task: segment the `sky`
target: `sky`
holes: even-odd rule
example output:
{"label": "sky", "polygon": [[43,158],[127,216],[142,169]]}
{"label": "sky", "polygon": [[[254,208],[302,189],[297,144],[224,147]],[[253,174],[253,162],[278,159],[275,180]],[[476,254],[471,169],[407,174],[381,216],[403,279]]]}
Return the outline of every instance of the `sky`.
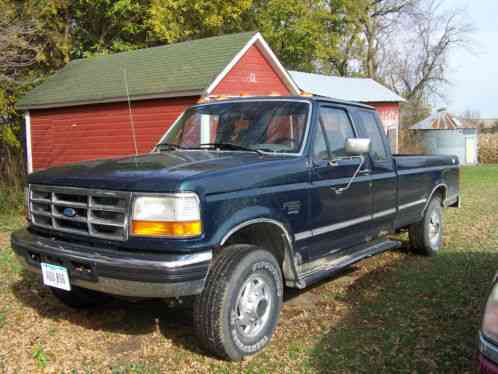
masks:
{"label": "sky", "polygon": [[471,21],[476,29],[472,36],[474,41],[470,51],[463,50],[453,51],[450,57],[450,72],[448,77],[451,83],[446,89],[447,102],[443,103],[453,114],[460,114],[467,110],[477,111],[481,118],[498,118],[498,0],[445,0],[448,6],[465,7]]}

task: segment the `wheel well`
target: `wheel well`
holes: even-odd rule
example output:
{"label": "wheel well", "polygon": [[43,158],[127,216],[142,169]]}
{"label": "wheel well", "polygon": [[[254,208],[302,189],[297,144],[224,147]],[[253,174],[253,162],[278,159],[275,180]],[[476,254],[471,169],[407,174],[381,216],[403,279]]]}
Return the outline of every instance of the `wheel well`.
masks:
{"label": "wheel well", "polygon": [[285,257],[285,250],[286,244],[285,233],[279,227],[274,224],[266,222],[256,223],[242,228],[231,235],[225,243],[224,246],[235,244],[252,244],[263,248],[271,252],[276,258],[279,263],[282,265]]}
{"label": "wheel well", "polygon": [[432,200],[433,197],[435,196],[439,196],[441,199],[441,204],[443,205],[446,198],[447,190],[446,186],[442,185],[441,185],[437,187],[436,188],[433,192],[430,198]]}

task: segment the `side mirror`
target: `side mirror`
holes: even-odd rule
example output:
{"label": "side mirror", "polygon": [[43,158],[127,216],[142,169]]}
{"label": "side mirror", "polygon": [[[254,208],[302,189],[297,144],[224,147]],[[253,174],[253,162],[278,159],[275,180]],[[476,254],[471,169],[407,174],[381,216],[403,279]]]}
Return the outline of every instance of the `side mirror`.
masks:
{"label": "side mirror", "polygon": [[356,170],[346,186],[335,189],[336,193],[340,194],[348,190],[351,186],[353,182],[360,172],[364,164],[365,159],[364,155],[369,153],[371,141],[367,138],[347,138],[345,144],[345,152],[353,158],[354,157],[360,159],[360,162]]}
{"label": "side mirror", "polygon": [[348,155],[355,156],[361,156],[365,154],[369,153],[370,150],[371,140],[367,138],[347,138],[345,144],[345,151]]}

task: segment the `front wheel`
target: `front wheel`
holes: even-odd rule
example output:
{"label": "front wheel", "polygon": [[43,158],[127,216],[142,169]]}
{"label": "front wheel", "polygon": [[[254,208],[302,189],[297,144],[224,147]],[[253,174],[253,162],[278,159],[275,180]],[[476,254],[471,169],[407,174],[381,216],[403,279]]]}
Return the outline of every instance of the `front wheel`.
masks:
{"label": "front wheel", "polygon": [[409,227],[409,234],[411,245],[417,253],[428,256],[432,256],[436,254],[442,246],[443,240],[443,221],[441,197],[435,196],[430,202],[424,213],[424,217],[420,222],[413,224]]}
{"label": "front wheel", "polygon": [[222,253],[217,256],[211,269],[203,293],[196,298],[194,305],[194,324],[197,336],[206,349],[214,354],[226,359],[236,361],[262,350],[269,342],[277,324],[282,304],[283,292],[283,282],[280,267],[276,259],[270,252],[252,245],[234,245],[223,249]]}

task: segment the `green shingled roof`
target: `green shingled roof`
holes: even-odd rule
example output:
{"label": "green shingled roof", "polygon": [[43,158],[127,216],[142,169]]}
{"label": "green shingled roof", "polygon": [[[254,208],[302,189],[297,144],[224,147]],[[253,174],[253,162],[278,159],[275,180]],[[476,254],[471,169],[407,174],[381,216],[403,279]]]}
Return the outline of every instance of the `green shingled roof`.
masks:
{"label": "green shingled roof", "polygon": [[22,97],[17,104],[17,109],[27,109],[62,106],[126,100],[126,92],[123,76],[123,69],[126,69],[130,94],[131,98],[153,97],[170,94],[202,93],[247,43],[255,33],[251,32],[215,37],[144,49],[104,56],[75,60]]}

